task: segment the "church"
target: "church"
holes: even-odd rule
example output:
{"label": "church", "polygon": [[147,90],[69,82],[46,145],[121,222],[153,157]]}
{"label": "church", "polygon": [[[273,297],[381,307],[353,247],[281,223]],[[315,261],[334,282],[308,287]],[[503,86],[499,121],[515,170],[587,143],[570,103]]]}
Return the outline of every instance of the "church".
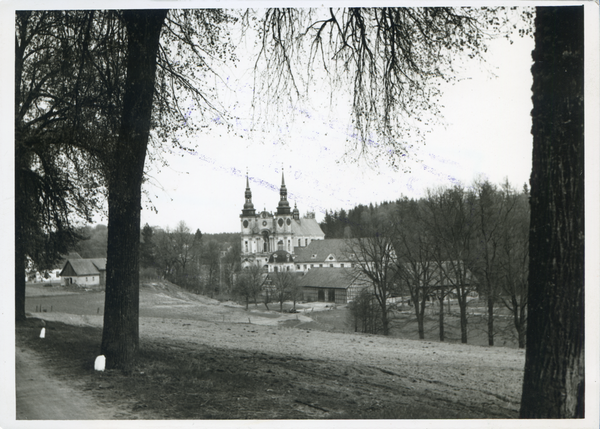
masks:
{"label": "church", "polygon": [[347,247],[347,239],[326,239],[324,234],[313,213],[308,213],[301,217],[297,206],[292,210],[288,201],[284,175],[282,171],[282,178],[280,190],[280,198],[276,211],[272,213],[265,210],[257,214],[252,201],[252,194],[247,175],[246,179],[245,202],[240,218],[241,231],[242,268],[254,265],[262,267],[266,275],[280,271],[289,271],[298,276],[298,285],[302,288],[303,300],[346,304],[355,298],[369,284],[353,269],[355,264],[352,252]]}
{"label": "church", "polygon": [[252,193],[250,188],[248,176],[246,178],[245,203],[240,217],[241,231],[242,267],[253,265],[258,265],[269,271],[274,271],[275,267],[281,266],[285,269],[295,271],[293,261],[298,250],[307,247],[314,240],[324,240],[324,234],[313,213],[308,213],[301,217],[297,206],[292,210],[287,199],[287,191],[283,170],[279,203],[274,213],[264,210],[257,214],[252,201]]}

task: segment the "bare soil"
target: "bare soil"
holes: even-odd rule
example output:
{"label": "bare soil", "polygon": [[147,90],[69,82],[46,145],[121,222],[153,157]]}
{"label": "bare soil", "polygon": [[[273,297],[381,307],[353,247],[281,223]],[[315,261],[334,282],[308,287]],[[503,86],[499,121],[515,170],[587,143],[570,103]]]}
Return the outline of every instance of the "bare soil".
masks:
{"label": "bare soil", "polygon": [[[45,360],[40,366],[49,375],[92,398],[109,418],[130,419],[352,419],[388,418],[517,418],[524,363],[524,350],[444,343],[310,329],[319,323],[311,315],[323,318],[325,307],[321,304],[307,305],[300,314],[282,314],[258,310],[248,311],[233,303],[222,303],[187,293],[172,285],[154,284],[141,289],[140,363],[132,375],[114,371],[98,372],[93,370],[93,360],[99,352],[102,317],[95,308],[103,294],[96,291],[60,297],[52,311],[31,314],[47,321],[46,339],[39,339],[40,321],[32,319],[17,328],[17,348],[31,351]],[[87,314],[53,310],[78,297]],[[28,308],[39,308],[38,304],[29,301]],[[24,382],[17,377],[17,388]]]}

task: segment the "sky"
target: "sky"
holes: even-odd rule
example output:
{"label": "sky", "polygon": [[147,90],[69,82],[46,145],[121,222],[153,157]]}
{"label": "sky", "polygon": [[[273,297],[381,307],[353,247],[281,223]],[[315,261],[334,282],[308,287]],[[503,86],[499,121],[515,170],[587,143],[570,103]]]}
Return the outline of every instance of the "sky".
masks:
{"label": "sky", "polygon": [[[240,230],[240,216],[243,205],[247,170],[255,209],[275,211],[278,201],[283,167],[290,204],[296,204],[301,214],[312,210],[320,222],[326,210],[349,209],[357,205],[396,200],[403,196],[418,198],[424,195],[427,189],[458,184],[470,186],[476,178],[486,178],[497,184],[507,179],[519,190],[528,182],[531,170],[531,74],[533,38],[514,36],[512,45],[507,39],[492,40],[483,61],[466,62],[454,83],[443,86],[440,110],[443,116],[427,135],[424,144],[413,149],[404,168],[398,172],[384,166],[376,168],[343,157],[347,147],[349,114],[342,104],[331,106],[316,102],[287,111],[287,126],[275,123],[266,126],[268,131],[229,133],[222,126],[181,140],[183,145],[195,147],[194,153],[174,149],[162,155],[168,166],[153,164],[147,168],[149,181],[144,186],[147,196],[142,213],[142,224],[174,229],[181,220],[193,231],[200,229],[203,233],[236,232]],[[238,66],[227,79],[242,101],[236,100],[236,113],[244,120],[252,116],[247,96],[252,87],[252,72]]]}

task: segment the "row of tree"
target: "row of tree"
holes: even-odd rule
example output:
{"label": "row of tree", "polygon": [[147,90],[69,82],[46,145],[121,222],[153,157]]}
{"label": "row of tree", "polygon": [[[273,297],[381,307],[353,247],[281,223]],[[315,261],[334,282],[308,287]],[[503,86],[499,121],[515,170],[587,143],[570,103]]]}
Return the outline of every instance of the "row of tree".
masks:
{"label": "row of tree", "polygon": [[[151,277],[158,276],[194,292],[209,295],[232,292],[236,275],[240,268],[240,241],[237,234],[221,234],[218,238],[204,236],[199,229],[193,233],[184,221],[180,221],[174,229],[153,228],[146,224],[141,230],[140,257],[140,264],[142,276]],[[224,237],[232,240],[223,241]]]}
{"label": "row of tree", "polygon": [[524,349],[527,312],[529,197],[527,186],[520,193],[507,182],[497,186],[487,181],[479,181],[469,188],[458,186],[428,191],[427,196],[418,200],[404,199],[361,210],[361,220],[354,224],[342,218],[338,222],[345,222],[346,234],[350,233],[354,238],[347,240],[350,253],[355,256],[355,268],[362,277],[368,280],[374,298],[380,307],[381,327],[383,334],[388,335],[395,308],[389,299],[398,296],[409,296],[414,308],[420,339],[424,338],[425,307],[432,301],[439,302],[439,339],[444,341],[444,303],[449,297],[456,301],[460,311],[461,341],[466,344],[468,336],[468,304],[475,294],[485,301],[488,343],[493,346],[497,330],[494,325],[494,320],[501,305],[510,311],[519,346]]}

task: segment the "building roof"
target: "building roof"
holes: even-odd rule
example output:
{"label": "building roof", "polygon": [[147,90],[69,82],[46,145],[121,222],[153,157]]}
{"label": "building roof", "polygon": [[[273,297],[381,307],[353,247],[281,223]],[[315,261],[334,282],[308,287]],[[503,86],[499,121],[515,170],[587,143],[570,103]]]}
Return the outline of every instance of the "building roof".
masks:
{"label": "building roof", "polygon": [[59,276],[82,276],[99,275],[101,271],[106,271],[106,258],[95,258],[91,259],[68,259]]}
{"label": "building roof", "polygon": [[292,219],[292,231],[295,237],[324,237],[324,234],[321,228],[316,219],[304,217],[299,219]]}
{"label": "building roof", "polygon": [[[326,239],[322,240],[312,240],[307,247],[297,247],[293,250],[296,256],[295,263],[320,262],[334,261],[339,262],[351,261],[350,252],[347,244],[347,240],[343,239]],[[328,258],[333,255],[333,259]]]}
{"label": "building roof", "polygon": [[304,287],[318,287],[329,288],[346,289],[356,282],[355,274],[354,270],[347,268],[313,268],[298,280],[298,285]]}

